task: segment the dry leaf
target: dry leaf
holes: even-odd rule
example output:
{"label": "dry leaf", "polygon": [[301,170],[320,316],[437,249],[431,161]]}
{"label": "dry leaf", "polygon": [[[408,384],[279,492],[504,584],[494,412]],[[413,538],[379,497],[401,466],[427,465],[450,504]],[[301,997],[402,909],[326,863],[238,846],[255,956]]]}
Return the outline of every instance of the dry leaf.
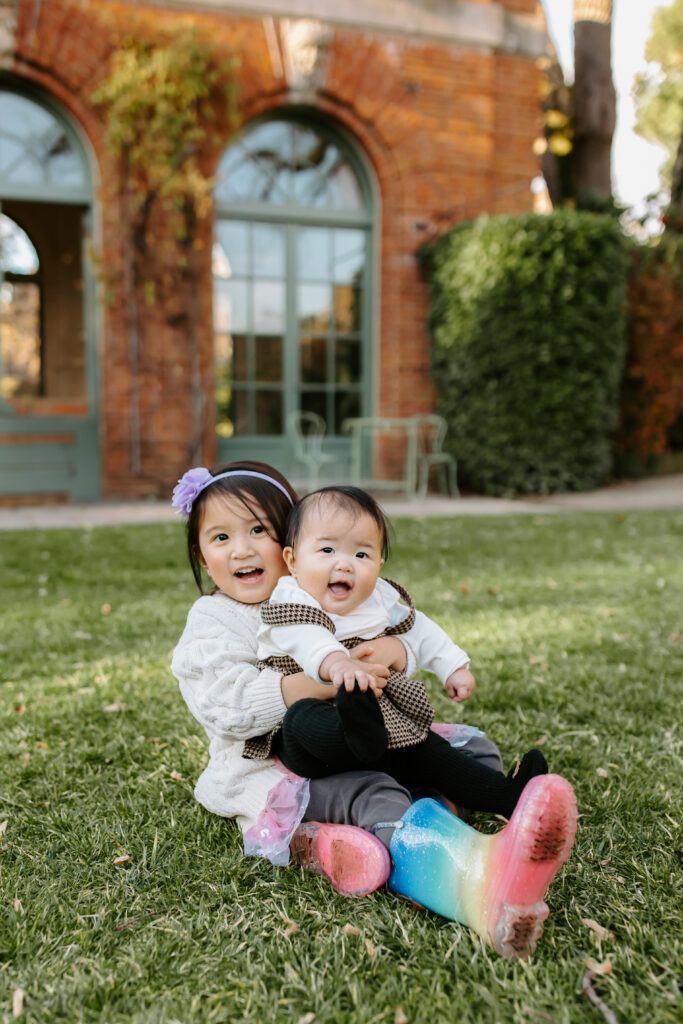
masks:
{"label": "dry leaf", "polygon": [[600,963],[593,960],[590,956],[586,955],[585,958],[585,962],[590,971],[596,976],[600,976],[614,973],[611,961],[607,959]]}
{"label": "dry leaf", "polygon": [[593,919],[582,919],[581,920],[584,925],[597,935],[596,936],[601,940],[614,940],[614,936],[613,933],[603,927]]}
{"label": "dry leaf", "polygon": [[295,923],[291,923],[288,928],[283,932],[285,938],[300,931],[300,926]]}
{"label": "dry leaf", "polygon": [[297,1024],[312,1024],[315,1019],[315,1012],[309,1012],[303,1016],[298,1020]]}
{"label": "dry leaf", "polygon": [[596,770],[596,774],[601,777],[603,778],[607,778],[609,774],[606,769],[599,767]]}
{"label": "dry leaf", "polygon": [[365,943],[368,955],[372,959],[374,958],[377,952],[377,947],[373,946],[370,940],[366,938]]}
{"label": "dry leaf", "polygon": [[115,703],[109,704],[103,707],[104,711],[109,713],[123,711],[126,705],[116,702]]}
{"label": "dry leaf", "polygon": [[126,862],[132,859],[131,855],[126,854],[117,857],[113,860],[113,864],[118,865]]}
{"label": "dry leaf", "polygon": [[470,592],[470,590],[468,586],[464,584],[460,584],[459,588],[462,593],[466,595]]}
{"label": "dry leaf", "polygon": [[0,823],[0,840],[3,837],[7,829],[8,823],[8,819],[7,819]]}
{"label": "dry leaf", "polygon": [[15,912],[20,915],[24,914],[23,904],[19,898],[15,898],[13,902],[13,908]]}
{"label": "dry leaf", "polygon": [[548,738],[545,734],[536,740],[534,745],[537,747],[541,746],[548,742]]}
{"label": "dry leaf", "polygon": [[26,708],[25,704],[18,704],[14,706],[14,712],[18,714],[22,714],[26,712]]}
{"label": "dry leaf", "polygon": [[182,780],[183,777],[182,774],[175,770],[170,773],[170,777],[175,780]]}
{"label": "dry leaf", "polygon": [[360,931],[357,927],[347,923],[342,929],[343,934],[360,935]]}
{"label": "dry leaf", "polygon": [[401,1006],[397,1005],[395,1008],[394,1024],[408,1024],[408,1020]]}
{"label": "dry leaf", "polygon": [[494,586],[491,586],[487,588],[488,592],[489,593],[493,595],[497,595],[500,591],[498,587]]}
{"label": "dry leaf", "polygon": [[16,1018],[20,1016],[23,1011],[23,1005],[24,993],[21,988],[16,988],[13,993],[12,1002],[12,1009],[13,1017]]}
{"label": "dry leaf", "polygon": [[44,741],[38,741],[35,745],[43,749],[48,749],[49,747],[48,743]]}
{"label": "dry leaf", "polygon": [[111,605],[107,603],[106,603],[101,606],[101,607],[100,611],[102,615],[108,615],[111,611]]}

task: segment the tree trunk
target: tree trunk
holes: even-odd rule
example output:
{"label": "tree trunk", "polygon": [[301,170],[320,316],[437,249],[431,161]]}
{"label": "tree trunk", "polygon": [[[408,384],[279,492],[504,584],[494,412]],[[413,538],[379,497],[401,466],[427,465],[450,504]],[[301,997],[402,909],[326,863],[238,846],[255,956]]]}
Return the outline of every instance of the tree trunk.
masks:
{"label": "tree trunk", "polygon": [[683,231],[683,129],[672,173],[671,193],[669,206],[667,212],[668,217],[667,230],[681,232]]}
{"label": "tree trunk", "polygon": [[611,201],[611,147],[616,118],[616,98],[611,69],[611,30],[612,0],[574,0],[575,83],[574,88],[574,127],[575,131],[574,158],[577,199],[580,206],[587,196]]}

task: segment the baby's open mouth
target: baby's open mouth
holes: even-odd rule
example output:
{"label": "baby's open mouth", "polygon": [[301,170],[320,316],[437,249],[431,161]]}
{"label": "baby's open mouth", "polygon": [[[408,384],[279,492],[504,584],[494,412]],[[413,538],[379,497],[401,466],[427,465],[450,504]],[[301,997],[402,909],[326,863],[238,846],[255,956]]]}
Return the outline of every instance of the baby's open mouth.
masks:
{"label": "baby's open mouth", "polygon": [[350,583],[343,581],[336,581],[328,584],[328,590],[330,590],[335,597],[345,597],[352,589]]}
{"label": "baby's open mouth", "polygon": [[246,581],[250,581],[258,579],[263,574],[263,570],[260,568],[249,567],[251,568],[238,569],[234,574],[239,580]]}

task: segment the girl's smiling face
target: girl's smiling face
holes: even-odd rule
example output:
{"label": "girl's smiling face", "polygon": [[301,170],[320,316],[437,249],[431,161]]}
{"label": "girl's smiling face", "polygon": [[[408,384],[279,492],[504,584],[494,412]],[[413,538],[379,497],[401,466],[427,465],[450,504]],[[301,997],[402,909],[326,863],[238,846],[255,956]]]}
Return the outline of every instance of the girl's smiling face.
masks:
{"label": "girl's smiling face", "polygon": [[219,494],[209,494],[202,509],[199,530],[199,547],[200,561],[220,590],[230,598],[246,604],[257,604],[269,598],[279,578],[288,574],[280,544],[271,534],[272,528],[261,508],[254,504],[254,514],[240,500]]}

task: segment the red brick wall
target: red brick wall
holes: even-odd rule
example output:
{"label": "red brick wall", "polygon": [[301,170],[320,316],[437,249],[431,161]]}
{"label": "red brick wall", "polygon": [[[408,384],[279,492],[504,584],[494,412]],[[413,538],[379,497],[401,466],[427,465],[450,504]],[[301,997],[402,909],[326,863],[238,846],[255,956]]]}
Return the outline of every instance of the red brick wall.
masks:
{"label": "red brick wall", "polygon": [[[414,252],[429,237],[482,212],[520,211],[531,208],[530,182],[539,168],[530,146],[541,130],[538,69],[532,58],[483,49],[338,28],[331,33],[324,78],[313,105],[343,126],[369,158],[381,196],[377,304],[375,413],[385,416],[410,415],[433,407],[426,332],[427,289],[419,274]],[[187,466],[191,415],[188,384],[189,354],[182,312],[188,297],[177,292],[146,310],[145,343],[140,355],[138,384],[142,433],[141,473],[132,473],[130,419],[131,390],[122,275],[126,258],[118,228],[117,167],[103,150],[103,124],[90,99],[112,49],[112,31],[100,14],[116,19],[139,17],[129,5],[42,0],[36,24],[34,0],[21,0],[15,71],[49,91],[77,120],[93,147],[100,177],[101,265],[110,301],[101,307],[100,361],[103,487],[107,497],[164,492]],[[261,19],[207,14],[193,15],[191,21],[209,26],[213,37],[229,43],[239,55],[239,115],[244,120],[288,104],[287,84],[274,72]],[[200,259],[203,270],[199,299],[203,326],[200,343],[204,391],[204,461],[210,463],[214,455],[210,257],[211,223],[202,225]],[[509,12],[534,14],[538,0],[504,0]],[[229,138],[229,125],[216,125],[221,143],[205,158],[212,168]],[[146,14],[156,20],[186,17],[165,8]],[[167,229],[161,220],[156,226],[161,238]]]}

